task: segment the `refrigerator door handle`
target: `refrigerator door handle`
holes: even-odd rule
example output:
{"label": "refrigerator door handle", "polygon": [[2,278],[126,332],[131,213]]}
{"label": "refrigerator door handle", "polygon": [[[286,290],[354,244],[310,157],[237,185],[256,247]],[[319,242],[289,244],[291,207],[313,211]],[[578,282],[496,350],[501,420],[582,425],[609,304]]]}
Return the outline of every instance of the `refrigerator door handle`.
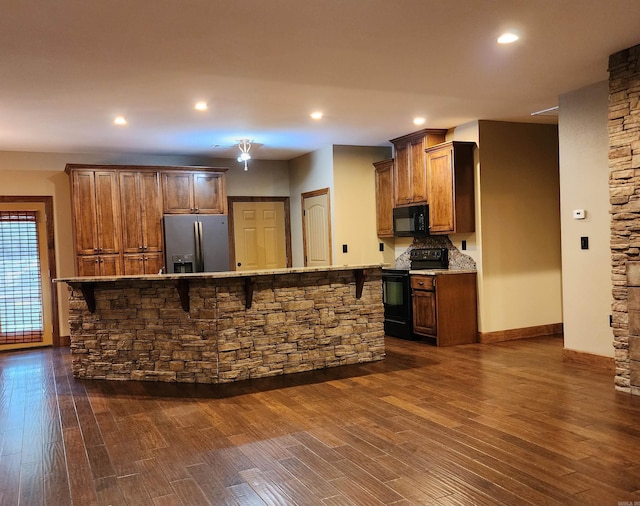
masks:
{"label": "refrigerator door handle", "polygon": [[203,247],[203,243],[202,222],[196,220],[194,223],[195,245],[195,272],[204,272]]}

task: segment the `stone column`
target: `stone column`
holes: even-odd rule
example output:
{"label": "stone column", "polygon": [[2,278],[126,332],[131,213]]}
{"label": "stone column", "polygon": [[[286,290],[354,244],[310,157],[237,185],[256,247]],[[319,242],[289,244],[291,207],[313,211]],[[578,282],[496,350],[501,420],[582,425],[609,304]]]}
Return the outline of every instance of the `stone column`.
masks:
{"label": "stone column", "polygon": [[616,389],[640,395],[640,380],[638,372],[632,373],[631,365],[639,361],[640,316],[640,210],[640,45],[612,54],[609,59],[609,83],[610,97],[608,111],[609,153],[609,178],[611,213],[612,290],[614,302],[612,307],[616,373],[615,383]]}

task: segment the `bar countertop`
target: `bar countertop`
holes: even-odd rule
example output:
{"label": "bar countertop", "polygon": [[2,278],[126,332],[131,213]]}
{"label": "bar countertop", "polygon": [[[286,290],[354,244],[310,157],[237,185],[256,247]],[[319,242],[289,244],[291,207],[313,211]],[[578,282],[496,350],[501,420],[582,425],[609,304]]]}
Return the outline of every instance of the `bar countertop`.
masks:
{"label": "bar countertop", "polygon": [[149,281],[203,279],[230,278],[236,278],[262,276],[311,273],[317,272],[376,269],[384,267],[384,264],[357,264],[355,265],[329,266],[313,267],[300,267],[273,269],[246,271],[200,272],[194,273],[164,274],[130,275],[78,277],[57,278],[53,280],[54,282],[77,283],[86,283],[126,281]]}

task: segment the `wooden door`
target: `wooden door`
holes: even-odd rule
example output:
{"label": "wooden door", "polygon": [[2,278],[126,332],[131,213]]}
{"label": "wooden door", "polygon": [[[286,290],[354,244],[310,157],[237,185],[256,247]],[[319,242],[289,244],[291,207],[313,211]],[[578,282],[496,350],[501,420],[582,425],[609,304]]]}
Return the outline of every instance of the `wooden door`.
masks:
{"label": "wooden door", "polygon": [[393,237],[393,166],[394,160],[390,159],[374,163],[375,168],[376,210],[377,233],[378,237]]}
{"label": "wooden door", "polygon": [[[143,239],[142,238],[142,199],[139,176],[138,172],[121,172],[119,175],[119,181],[120,207],[122,215],[122,250],[124,254],[138,253],[142,252]],[[133,274],[136,272],[130,272],[125,268],[125,274]]]}
{"label": "wooden door", "polygon": [[96,221],[98,244],[98,252],[101,254],[110,254],[119,252],[120,219],[117,183],[117,179],[115,171],[96,171],[95,176]]}
{"label": "wooden door", "polygon": [[236,270],[274,269],[287,267],[287,257],[284,202],[233,202],[233,213],[234,247],[235,252]]}
{"label": "wooden door", "polygon": [[95,182],[95,176],[94,171],[73,171],[72,177],[73,213],[75,229],[76,243],[76,253],[79,255],[89,255],[98,253],[98,247],[96,213]]}
{"label": "wooden door", "polygon": [[164,213],[173,214],[189,214],[195,211],[193,199],[193,174],[186,172],[163,172],[162,177],[163,207]]}
{"label": "wooden door", "polygon": [[413,320],[414,332],[418,334],[430,336],[437,336],[436,305],[435,291],[418,290],[412,290]]}
{"label": "wooden door", "polygon": [[226,209],[224,199],[225,192],[223,187],[224,183],[224,179],[221,174],[201,173],[197,173],[193,175],[193,182],[194,202],[195,212],[203,214],[225,214]]}
{"label": "wooden door", "polygon": [[455,229],[454,174],[452,165],[453,155],[451,144],[428,152],[427,157],[427,177],[429,188],[429,212],[430,234],[440,234],[453,233]]}
{"label": "wooden door", "polygon": [[162,217],[162,210],[159,175],[157,172],[141,172],[139,175],[139,185],[141,196],[141,227],[142,245],[144,253],[159,252],[163,252]]}
{"label": "wooden door", "polygon": [[0,249],[4,261],[0,263],[0,343],[0,351],[38,346],[48,346],[53,344],[54,324],[54,307],[55,294],[52,290],[48,249],[53,247],[53,236],[48,237],[47,219],[53,220],[52,216],[48,214],[47,203],[37,197],[17,197],[15,202],[8,197],[0,199]]}
{"label": "wooden door", "polygon": [[409,158],[411,182],[410,185],[411,193],[410,197],[412,203],[427,202],[427,182],[425,156],[425,138],[421,137],[410,141],[409,145],[410,153]]}
{"label": "wooden door", "polygon": [[325,188],[311,192],[303,193],[302,196],[303,218],[303,235],[304,265],[311,267],[330,266],[332,262],[331,247],[331,231],[330,212],[329,189]]}
{"label": "wooden door", "polygon": [[395,164],[393,173],[394,175],[394,182],[393,186],[395,194],[395,205],[405,205],[411,203],[411,184],[410,151],[407,143],[395,146],[394,159]]}

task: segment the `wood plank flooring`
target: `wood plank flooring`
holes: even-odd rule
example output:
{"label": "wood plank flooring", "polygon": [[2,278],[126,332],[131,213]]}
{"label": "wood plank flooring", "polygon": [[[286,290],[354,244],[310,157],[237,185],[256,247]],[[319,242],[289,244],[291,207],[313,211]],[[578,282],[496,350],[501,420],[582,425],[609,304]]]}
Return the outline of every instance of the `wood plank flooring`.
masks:
{"label": "wood plank flooring", "polygon": [[614,391],[611,373],[561,361],[561,336],[442,348],[387,337],[387,358],[380,362],[218,386],[75,380],[70,373],[70,356],[67,349],[45,349],[0,354],[0,505],[373,505],[616,505],[640,500],[640,398]]}

